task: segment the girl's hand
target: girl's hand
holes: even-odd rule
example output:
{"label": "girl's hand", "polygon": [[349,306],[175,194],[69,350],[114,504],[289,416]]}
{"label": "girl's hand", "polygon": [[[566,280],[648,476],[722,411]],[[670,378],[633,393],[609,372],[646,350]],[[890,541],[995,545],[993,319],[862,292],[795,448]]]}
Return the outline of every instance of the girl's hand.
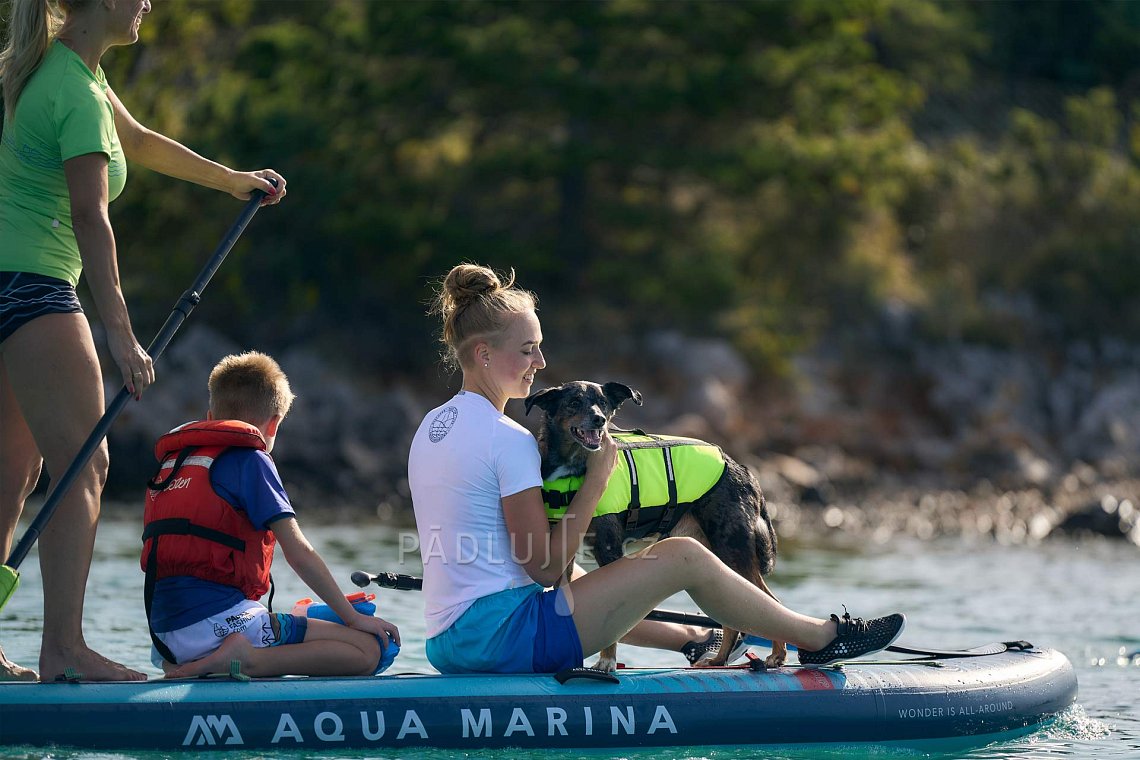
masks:
{"label": "girl's hand", "polygon": [[586,479],[600,479],[600,485],[604,488],[616,466],[617,458],[617,447],[608,430],[602,430],[601,448],[587,455],[587,462]]}
{"label": "girl's hand", "polygon": [[[231,178],[230,193],[235,197],[242,200],[248,200],[253,190],[265,191],[266,195],[260,206],[276,205],[286,196],[286,181],[282,176],[272,169],[265,169],[252,172],[235,172]],[[268,178],[274,179],[278,184],[275,188]]]}

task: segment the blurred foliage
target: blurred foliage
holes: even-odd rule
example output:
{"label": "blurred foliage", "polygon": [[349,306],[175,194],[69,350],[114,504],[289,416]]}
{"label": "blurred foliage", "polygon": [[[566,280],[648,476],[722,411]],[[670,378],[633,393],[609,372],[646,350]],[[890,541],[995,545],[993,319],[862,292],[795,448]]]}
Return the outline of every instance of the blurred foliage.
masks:
{"label": "blurred foliage", "polygon": [[[228,165],[247,169],[273,166],[289,179],[289,199],[260,214],[217,276],[195,319],[208,320],[239,340],[270,347],[309,341],[379,375],[420,372],[438,356],[424,308],[433,281],[462,259],[518,270],[521,283],[539,293],[548,334],[594,339],[664,327],[729,336],[759,368],[780,369],[792,353],[828,331],[865,329],[901,306],[932,339],[978,339],[1012,344],[1132,334],[1140,327],[1140,228],[1135,211],[1140,191],[1139,3],[894,0],[507,2],[409,2],[378,0],[163,0],[144,22],[140,44],[111,51],[103,61],[116,91],[139,120]],[[240,208],[231,198],[139,170],[112,209],[132,312],[157,326]],[[1010,322],[1010,304],[1023,304],[1033,319]]]}

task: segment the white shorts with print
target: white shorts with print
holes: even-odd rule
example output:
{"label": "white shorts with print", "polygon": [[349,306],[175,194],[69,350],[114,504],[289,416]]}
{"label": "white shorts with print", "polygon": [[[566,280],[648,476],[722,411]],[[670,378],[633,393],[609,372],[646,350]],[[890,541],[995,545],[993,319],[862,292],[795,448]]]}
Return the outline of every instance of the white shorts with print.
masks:
{"label": "white shorts with print", "polygon": [[199,659],[215,651],[227,636],[240,632],[255,647],[261,648],[303,642],[307,626],[307,619],[284,613],[272,613],[257,601],[244,600],[229,609],[185,627],[167,632],[155,632],[157,637],[177,659],[177,663],[184,663]]}

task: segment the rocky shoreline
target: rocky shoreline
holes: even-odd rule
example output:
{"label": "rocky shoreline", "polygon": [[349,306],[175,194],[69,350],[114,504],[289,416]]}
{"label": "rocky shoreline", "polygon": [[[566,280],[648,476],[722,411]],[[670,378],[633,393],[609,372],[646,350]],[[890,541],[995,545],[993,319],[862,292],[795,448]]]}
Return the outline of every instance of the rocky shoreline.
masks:
{"label": "rocky shoreline", "polygon": [[[541,388],[575,378],[624,381],[645,393],[645,406],[623,408],[619,423],[656,432],[695,436],[715,442],[758,474],[781,534],[857,533],[881,542],[899,534],[924,539],[954,535],[1017,544],[1077,533],[1097,533],[1140,544],[1140,349],[1117,345],[1094,353],[1077,346],[1051,367],[1044,358],[969,346],[931,348],[917,345],[853,363],[848,352],[827,344],[797,359],[795,378],[783,383],[760,383],[726,342],[661,333],[607,356],[604,368],[588,350],[560,357],[564,365],[581,368],[572,376],[549,368],[538,380]],[[399,524],[411,520],[405,460],[411,438],[424,413],[455,389],[442,375],[435,382],[375,384],[305,348],[276,353],[299,396],[278,440],[275,458],[294,501],[306,509],[366,516]],[[245,348],[201,325],[187,328],[164,354],[157,381],[140,404],[130,403],[110,433],[112,468],[107,501],[140,501],[142,485],[153,473],[153,442],[174,425],[203,416],[207,405],[205,379],[218,357]],[[522,404],[507,409],[528,426],[537,421],[520,417]],[[118,390],[108,379],[108,396]]]}
{"label": "rocky shoreline", "polygon": [[797,487],[761,473],[774,522],[782,538],[815,538],[835,534],[856,535],[881,544],[900,536],[925,540],[946,537],[997,542],[1004,545],[1032,544],[1051,539],[1096,536],[1125,540],[1140,548],[1140,507],[1135,496],[1140,493],[1140,478],[1108,480],[1096,476],[1088,479],[1088,470],[1085,479],[1074,473],[1066,477],[1059,489],[1028,488],[1002,491],[986,480],[967,490],[926,487],[913,483],[886,484],[861,489],[857,494],[847,493],[823,504],[807,492],[808,498],[796,498]]}

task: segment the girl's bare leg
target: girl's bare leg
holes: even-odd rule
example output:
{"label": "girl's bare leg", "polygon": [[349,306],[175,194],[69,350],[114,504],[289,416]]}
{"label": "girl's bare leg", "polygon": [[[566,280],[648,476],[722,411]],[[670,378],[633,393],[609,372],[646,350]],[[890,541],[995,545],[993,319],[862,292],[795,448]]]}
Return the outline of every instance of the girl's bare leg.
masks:
{"label": "girl's bare leg", "polygon": [[[622,644],[680,652],[685,645],[694,641],[703,641],[709,636],[710,630],[706,628],[682,624],[643,620],[619,640]],[[570,580],[576,580],[584,576],[587,572],[578,565],[574,564]]]}
{"label": "girl's bare leg", "polygon": [[807,650],[821,650],[836,636],[837,630],[834,622],[801,614],[787,608],[734,572],[697,541],[687,538],[669,538],[638,554],[624,558],[569,583],[567,595],[584,653],[598,651],[634,627],[661,601],[679,591],[687,591],[701,609],[728,627],[773,639],[787,641]]}
{"label": "girl's bare leg", "polygon": [[710,629],[694,626],[659,621],[643,620],[619,640],[623,644],[680,652],[686,644],[696,641],[703,641],[709,637]]}

